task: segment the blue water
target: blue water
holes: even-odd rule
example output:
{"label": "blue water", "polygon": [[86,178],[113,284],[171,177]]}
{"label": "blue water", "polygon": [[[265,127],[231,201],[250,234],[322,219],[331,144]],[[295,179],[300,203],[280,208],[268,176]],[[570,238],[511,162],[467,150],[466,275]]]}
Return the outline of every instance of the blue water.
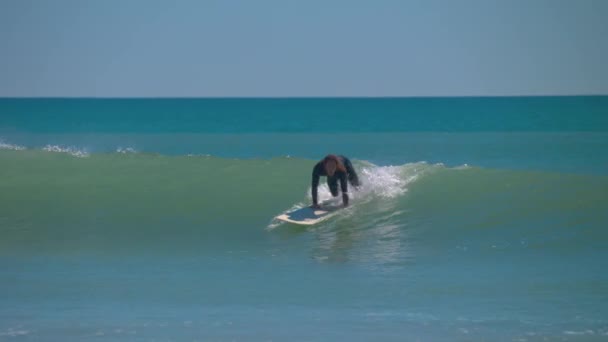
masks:
{"label": "blue water", "polygon": [[[608,197],[608,97],[509,97],[505,98],[319,99],[0,99],[0,340],[145,340],[258,341],[278,340],[563,341],[602,341],[608,339]],[[329,152],[350,156],[364,183],[352,196],[351,206],[333,218],[309,228],[276,222],[273,217],[286,211],[310,204],[310,174],[315,162]],[[324,184],[319,195],[330,196]]]}
{"label": "blue water", "polygon": [[351,98],[203,99],[59,99],[55,98],[39,99],[0,99],[2,110],[2,131],[24,131],[40,133],[208,133],[220,134],[233,133],[293,133],[428,132],[562,132],[566,131],[605,132],[608,126],[606,111],[608,104],[608,96],[572,96],[568,97],[509,97],[401,98]]}

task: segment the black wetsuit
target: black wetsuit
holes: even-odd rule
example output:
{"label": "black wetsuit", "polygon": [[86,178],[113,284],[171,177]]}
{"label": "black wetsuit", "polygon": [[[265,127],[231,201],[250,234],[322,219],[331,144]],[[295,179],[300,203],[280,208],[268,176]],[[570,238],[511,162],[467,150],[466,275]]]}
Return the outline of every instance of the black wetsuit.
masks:
{"label": "black wetsuit", "polygon": [[343,156],[338,156],[341,160],[346,169],[346,172],[336,170],[333,176],[329,177],[326,172],[322,160],[313,167],[312,180],[312,193],[313,205],[318,205],[318,185],[320,176],[327,176],[327,182],[333,197],[338,196],[338,180],[342,191],[343,202],[345,206],[348,205],[349,200],[347,183],[349,183],[357,188],[360,184],[358,177],[349,159]]}

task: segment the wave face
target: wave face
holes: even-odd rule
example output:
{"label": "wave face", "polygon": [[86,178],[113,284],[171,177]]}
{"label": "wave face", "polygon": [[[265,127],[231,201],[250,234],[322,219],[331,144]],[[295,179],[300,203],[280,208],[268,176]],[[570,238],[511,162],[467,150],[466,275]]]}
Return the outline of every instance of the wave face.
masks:
{"label": "wave face", "polygon": [[[160,246],[181,251],[208,242],[243,243],[247,236],[264,240],[260,231],[277,229],[280,225],[270,219],[282,211],[310,204],[310,173],[315,161],[295,158],[253,159],[230,159],[205,156],[184,156],[176,157],[121,151],[115,153],[82,155],[71,150],[0,150],[3,167],[0,171],[0,216],[3,238],[0,242],[2,252],[25,250],[87,251]],[[426,248],[449,244],[471,251],[498,248],[516,251],[522,248],[569,250],[603,245],[608,217],[605,196],[608,190],[608,177],[491,169],[466,166],[449,168],[439,164],[415,163],[393,166],[377,166],[367,161],[354,161],[363,181],[362,189],[352,193],[352,206],[325,225],[349,225],[352,232],[387,229],[415,235]],[[331,196],[323,182],[319,193],[322,199]]]}

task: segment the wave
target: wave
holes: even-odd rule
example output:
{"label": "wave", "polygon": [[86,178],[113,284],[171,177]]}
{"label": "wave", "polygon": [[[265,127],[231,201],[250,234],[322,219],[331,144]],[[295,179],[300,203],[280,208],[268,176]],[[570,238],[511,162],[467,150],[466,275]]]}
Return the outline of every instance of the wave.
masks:
{"label": "wave", "polygon": [[89,154],[86,150],[82,150],[75,147],[65,147],[57,145],[46,145],[42,150],[44,151],[58,153],[66,153],[73,156],[82,158],[90,156],[89,155]]}
{"label": "wave", "polygon": [[0,140],[0,150],[18,150],[16,151],[25,150],[26,148],[26,147],[18,145],[11,144],[7,143],[2,140]]}
{"label": "wave", "polygon": [[[238,241],[247,245],[247,238],[260,238],[260,232],[271,234],[294,231],[294,226],[278,224],[271,219],[282,212],[310,204],[310,177],[315,161],[297,158],[247,159],[177,156],[127,152],[87,154],[88,158],[64,158],[64,153],[79,156],[83,151],[60,147],[45,150],[0,150],[0,229],[0,250],[49,247],[75,249],[146,246],[173,248],[177,245],[196,248],[209,241]],[[608,237],[604,229],[608,222],[608,206],[604,198],[608,190],[608,177],[493,169],[464,165],[454,168],[422,162],[383,166],[356,159],[354,164],[363,183],[359,191],[352,191],[351,207],[334,218],[312,228],[316,231],[334,234],[338,231],[373,236],[370,241],[399,241],[406,235],[429,246],[449,245],[458,250],[559,247],[569,243],[583,249],[597,246]],[[322,200],[331,197],[327,185],[322,182],[318,193]]]}
{"label": "wave", "polygon": [[124,147],[119,147],[116,149],[116,153],[120,153],[124,154],[131,153],[139,153],[134,148],[130,147],[122,148]]}

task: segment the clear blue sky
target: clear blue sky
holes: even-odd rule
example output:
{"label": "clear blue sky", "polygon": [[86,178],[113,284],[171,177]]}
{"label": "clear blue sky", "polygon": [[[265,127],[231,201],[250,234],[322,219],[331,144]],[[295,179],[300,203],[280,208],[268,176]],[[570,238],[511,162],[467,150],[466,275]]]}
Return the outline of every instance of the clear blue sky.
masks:
{"label": "clear blue sky", "polygon": [[0,0],[0,96],[91,96],[95,97],[200,96],[440,96],[608,94],[608,0],[466,0],[324,1],[302,0],[251,1],[61,0]]}

